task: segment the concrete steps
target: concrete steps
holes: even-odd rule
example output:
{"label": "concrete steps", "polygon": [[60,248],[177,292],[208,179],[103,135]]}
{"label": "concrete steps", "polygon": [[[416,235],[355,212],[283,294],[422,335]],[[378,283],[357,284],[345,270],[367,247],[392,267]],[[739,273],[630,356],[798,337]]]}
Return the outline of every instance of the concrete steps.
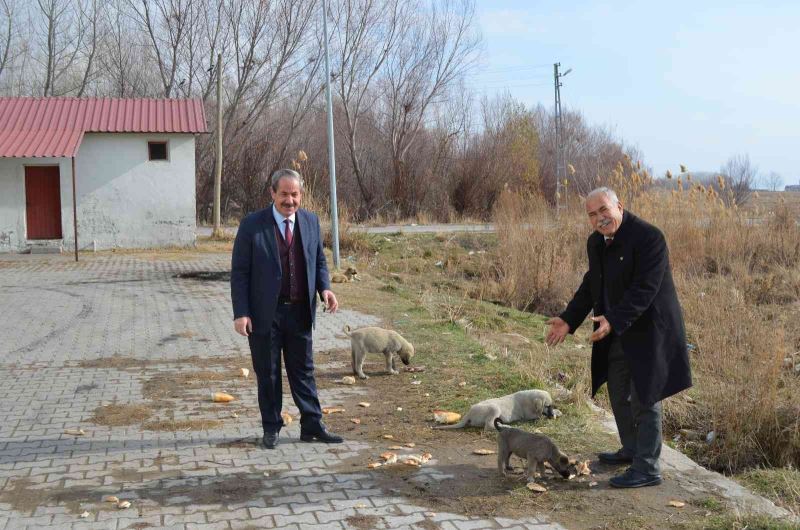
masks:
{"label": "concrete steps", "polygon": [[58,239],[56,240],[28,240],[29,249],[31,254],[61,254],[63,249],[63,239]]}

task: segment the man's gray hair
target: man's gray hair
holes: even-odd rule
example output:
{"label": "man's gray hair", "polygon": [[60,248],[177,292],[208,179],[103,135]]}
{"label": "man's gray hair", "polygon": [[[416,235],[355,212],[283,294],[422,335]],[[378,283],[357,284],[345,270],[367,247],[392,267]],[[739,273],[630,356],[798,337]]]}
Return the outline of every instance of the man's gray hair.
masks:
{"label": "man's gray hair", "polygon": [[619,204],[619,199],[615,191],[608,187],[599,187],[591,191],[587,196],[587,200],[591,198],[595,197],[599,195],[606,195],[611,201],[615,205]]}
{"label": "man's gray hair", "polygon": [[304,191],[304,183],[302,178],[300,174],[296,171],[289,169],[279,169],[272,174],[271,179],[271,189],[277,193],[278,185],[280,180],[286,178],[295,180],[298,182],[301,191]]}

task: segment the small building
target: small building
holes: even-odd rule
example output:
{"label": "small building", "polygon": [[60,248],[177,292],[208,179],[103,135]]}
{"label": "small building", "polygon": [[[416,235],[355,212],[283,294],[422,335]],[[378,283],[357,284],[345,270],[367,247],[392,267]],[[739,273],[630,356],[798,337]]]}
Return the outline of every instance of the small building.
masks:
{"label": "small building", "polygon": [[798,185],[786,185],[785,187],[785,191],[798,192],[800,192],[800,184],[796,184]]}
{"label": "small building", "polygon": [[195,134],[208,132],[203,105],[199,99],[132,99],[56,97],[50,98],[21,98],[0,98],[0,252],[73,248],[77,239],[79,249],[133,248],[194,245],[196,235],[195,164]]}

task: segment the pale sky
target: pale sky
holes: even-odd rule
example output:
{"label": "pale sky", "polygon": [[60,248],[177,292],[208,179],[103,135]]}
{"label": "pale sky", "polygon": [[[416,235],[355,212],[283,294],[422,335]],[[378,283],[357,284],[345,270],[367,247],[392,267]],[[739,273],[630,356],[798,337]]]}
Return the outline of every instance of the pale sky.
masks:
{"label": "pale sky", "polygon": [[553,105],[553,62],[560,62],[562,70],[574,69],[562,82],[562,106],[581,111],[590,123],[608,125],[626,142],[637,146],[644,152],[644,160],[659,175],[684,163],[693,171],[716,171],[733,154],[748,154],[761,173],[779,172],[785,184],[800,183],[800,2],[773,0],[750,2],[738,0],[672,0],[665,2],[624,0],[606,1],[578,0],[477,0],[478,17],[484,38],[484,54],[478,74],[471,76],[471,84],[482,93],[508,92],[528,105]]}

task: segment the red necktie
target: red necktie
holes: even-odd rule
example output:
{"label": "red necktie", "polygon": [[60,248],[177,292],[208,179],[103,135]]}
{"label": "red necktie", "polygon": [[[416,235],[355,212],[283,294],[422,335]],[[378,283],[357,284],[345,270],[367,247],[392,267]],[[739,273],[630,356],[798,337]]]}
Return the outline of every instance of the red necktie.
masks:
{"label": "red necktie", "polygon": [[291,246],[293,237],[292,231],[290,229],[290,220],[285,218],[284,222],[286,226],[285,229],[285,241],[287,245],[287,246]]}

